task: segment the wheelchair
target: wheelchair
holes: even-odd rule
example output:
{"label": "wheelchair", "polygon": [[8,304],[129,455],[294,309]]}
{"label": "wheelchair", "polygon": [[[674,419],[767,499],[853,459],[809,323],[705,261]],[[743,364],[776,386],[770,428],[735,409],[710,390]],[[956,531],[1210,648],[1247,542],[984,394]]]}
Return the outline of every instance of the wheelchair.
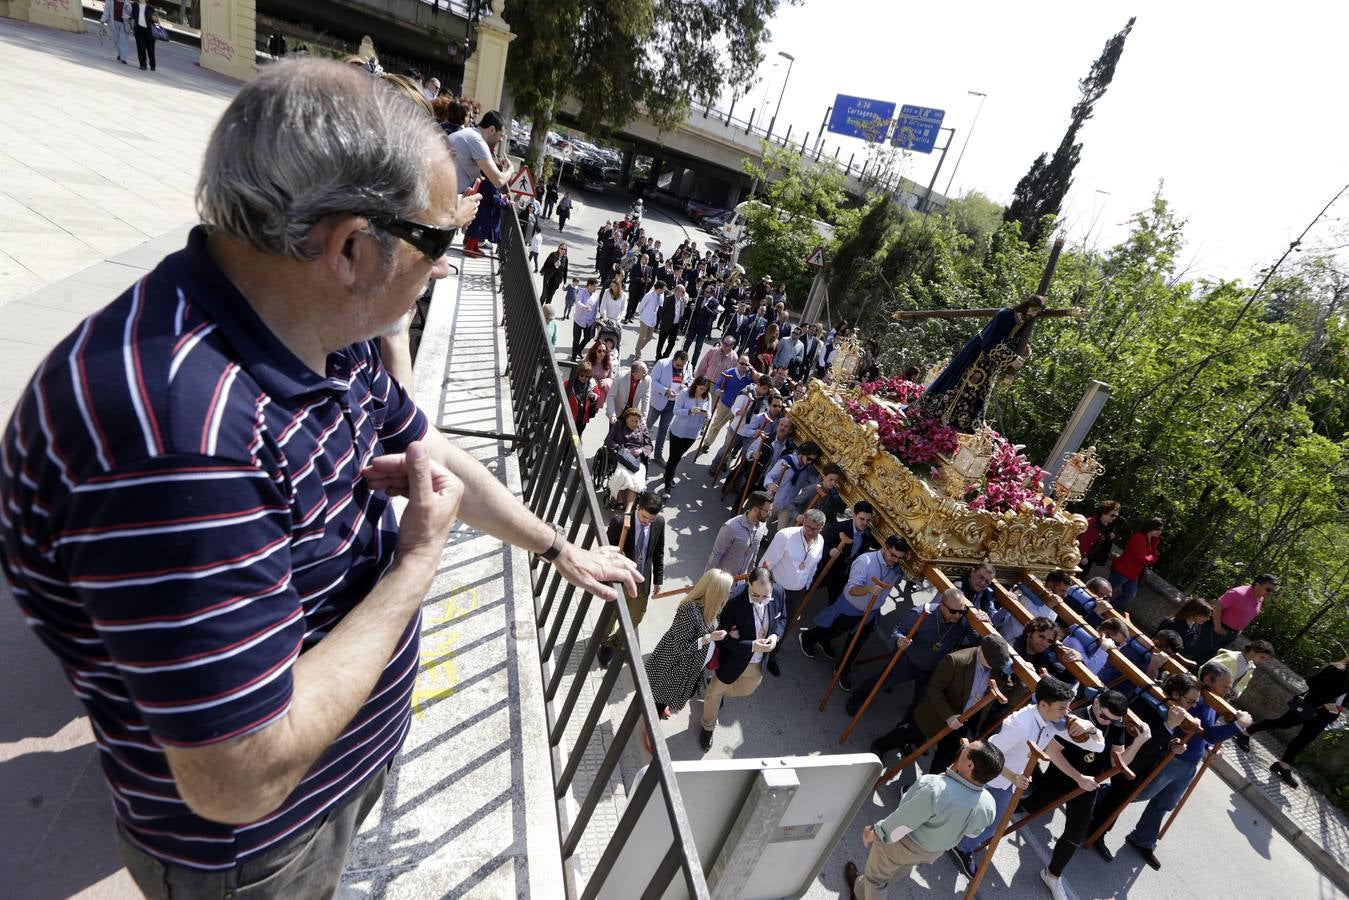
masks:
{"label": "wheelchair", "polygon": [[591,461],[591,466],[593,485],[596,493],[604,502],[610,479],[617,464],[617,455],[601,444]]}

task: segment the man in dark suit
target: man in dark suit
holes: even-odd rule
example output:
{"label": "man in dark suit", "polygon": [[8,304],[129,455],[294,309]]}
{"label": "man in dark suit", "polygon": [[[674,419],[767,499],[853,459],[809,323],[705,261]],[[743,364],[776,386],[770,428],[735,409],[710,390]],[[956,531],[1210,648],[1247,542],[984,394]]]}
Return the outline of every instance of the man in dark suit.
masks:
{"label": "man in dark suit", "polygon": [[[873,506],[865,499],[854,504],[852,517],[846,520],[828,524],[823,532],[825,554],[814,577],[819,577],[825,566],[829,567],[826,579],[821,586],[827,598],[834,598],[841,594],[846,585],[852,564],[861,554],[879,549],[880,545],[870,527],[874,512]],[[840,539],[846,536],[850,543],[841,546]],[[831,566],[830,559],[836,557]]]}
{"label": "man in dark suit", "polygon": [[746,304],[740,303],[733,314],[728,318],[722,334],[732,336],[739,346],[740,333],[747,328],[751,318]]}
{"label": "man in dark suit", "polygon": [[961,737],[976,738],[990,723],[989,713],[995,704],[988,705],[966,722],[960,722],[960,714],[979,701],[989,691],[989,680],[997,681],[998,689],[1015,705],[1024,691],[1012,672],[1012,652],[1001,635],[991,634],[983,637],[978,645],[953,652],[940,661],[915,709],[912,722],[908,722],[875,740],[870,747],[879,757],[889,750],[928,740],[948,726],[956,726],[938,742],[928,768],[928,773],[941,773],[959,754]]}
{"label": "man in dark suit", "polygon": [[[636,595],[625,597],[633,628],[637,628],[644,617],[651,594],[660,592],[663,580],[665,539],[665,521],[662,515],[664,497],[659,491],[646,491],[639,496],[631,512],[615,514],[608,523],[608,539],[611,545],[619,547],[624,556],[635,562],[645,579],[638,585]],[[619,622],[616,620],[599,651],[598,656],[601,667],[607,668],[623,641]]]}
{"label": "man in dark suit", "polygon": [[629,294],[623,324],[631,323],[634,317],[639,303],[654,283],[653,272],[647,254],[644,252],[639,255],[637,263],[630,268],[627,277],[628,281],[627,285]]}
{"label": "man in dark suit", "polygon": [[785,634],[787,622],[784,594],[773,582],[770,571],[756,566],[747,580],[736,586],[721,613],[718,626],[727,634],[718,644],[718,663],[709,681],[704,701],[699,742],[704,751],[710,750],[718,713],[724,697],[742,697],[752,695],[762,681],[764,664]]}

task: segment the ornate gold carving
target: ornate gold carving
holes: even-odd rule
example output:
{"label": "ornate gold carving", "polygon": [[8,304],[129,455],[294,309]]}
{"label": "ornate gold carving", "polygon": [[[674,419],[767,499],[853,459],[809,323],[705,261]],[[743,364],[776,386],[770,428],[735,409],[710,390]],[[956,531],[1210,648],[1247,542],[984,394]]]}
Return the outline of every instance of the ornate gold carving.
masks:
{"label": "ornate gold carving", "polygon": [[1076,539],[1088,525],[1084,517],[1059,511],[1052,517],[970,510],[963,501],[951,498],[920,478],[879,445],[874,424],[860,425],[822,383],[812,380],[805,398],[792,406],[791,415],[798,439],[815,441],[823,448],[826,461],[838,464],[847,476],[839,489],[850,504],[865,498],[876,508],[875,527],[878,535],[901,534],[924,561],[942,566],[967,566],[987,560],[1001,568],[1026,569],[1039,574],[1055,569],[1075,570],[1080,558]]}

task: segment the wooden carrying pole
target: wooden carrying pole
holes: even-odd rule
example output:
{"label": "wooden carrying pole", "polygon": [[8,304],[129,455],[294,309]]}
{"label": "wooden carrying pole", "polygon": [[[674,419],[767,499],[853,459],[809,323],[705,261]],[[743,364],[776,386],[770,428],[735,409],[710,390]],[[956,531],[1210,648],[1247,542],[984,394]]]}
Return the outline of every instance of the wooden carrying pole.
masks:
{"label": "wooden carrying pole", "polygon": [[[1205,702],[1221,717],[1230,722],[1235,720],[1239,712],[1227,699],[1205,688],[1203,694]],[[1136,639],[1148,652],[1156,652],[1155,646],[1150,637],[1136,627],[1127,616],[1120,616],[1128,637]],[[1186,669],[1181,660],[1169,654],[1166,661],[1162,666],[1162,671],[1171,674],[1194,674]],[[1116,656],[1129,661],[1116,651],[1111,651],[1111,663],[1122,672],[1126,670],[1116,660]],[[1085,589],[1085,585],[1074,577],[1074,585]],[[1061,616],[1065,611],[1076,613],[1064,602],[1064,611],[1060,611]],[[1137,671],[1136,667],[1129,663],[1129,667]]]}
{"label": "wooden carrying pole", "polygon": [[839,557],[831,556],[807,591],[798,608],[789,622],[785,633],[789,633],[797,623],[812,600],[814,595],[822,584],[836,560],[841,557],[843,550],[852,543],[852,539],[845,534],[840,534],[840,539],[838,547]]}
{"label": "wooden carrying pole", "polygon": [[[1019,802],[1024,790],[1019,786],[1014,789],[1010,799],[1000,818],[988,843],[988,848],[964,895],[965,900],[972,900],[993,858],[994,853]],[[1026,778],[1030,778],[1040,763],[1045,757],[1045,753],[1035,743],[1027,741],[1027,745],[1030,751],[1030,756],[1021,774]]]}
{"label": "wooden carrying pole", "polygon": [[[1059,598],[1047,589],[1033,574],[1023,570],[1021,574],[1023,583],[1056,612],[1057,616],[1066,623],[1080,627],[1093,639],[1099,640],[1100,636],[1077,612],[1069,603]],[[1111,665],[1129,681],[1159,700],[1165,701],[1164,695],[1159,685],[1151,679],[1117,648],[1109,651],[1108,655]],[[1136,717],[1129,720],[1131,725],[1136,725]],[[1230,705],[1223,701],[1223,706],[1230,710]],[[1126,621],[1126,628],[1132,627]],[[1100,679],[1095,679],[1098,685]]]}
{"label": "wooden carrying pole", "polygon": [[[1033,691],[1039,679],[1037,675],[1026,662],[1014,652],[1012,654],[1013,672],[1026,688]],[[945,573],[933,564],[927,564],[923,571],[923,575],[939,594],[955,587]],[[972,607],[967,604],[965,610],[966,618],[974,632],[981,638],[985,636],[998,633],[991,623],[975,615]]]}
{"label": "wooden carrying pole", "polygon": [[855,651],[861,635],[867,625],[871,613],[883,592],[887,595],[892,586],[877,586],[872,588],[867,606],[861,619],[854,629],[849,643],[835,670],[832,678],[818,706],[818,710],[823,712],[851,656]]}
{"label": "wooden carrying pole", "polygon": [[[1085,792],[1084,787],[1076,786],[1051,803],[1022,818],[1007,829],[1005,834],[1011,834],[1072,801]],[[1119,751],[1112,751],[1114,766],[1095,777],[1098,786],[1121,774],[1128,779],[1133,780],[1136,776],[1122,761],[1122,757]],[[987,841],[977,849],[982,849],[988,845]]]}
{"label": "wooden carrying pole", "polygon": [[753,398],[749,398],[737,417],[730,437],[711,474],[711,480],[715,481],[726,463],[739,428],[743,423],[745,417],[753,402]]}
{"label": "wooden carrying pole", "polygon": [[[883,772],[874,787],[879,788],[901,772],[956,729],[947,724],[933,736],[929,738],[920,746]],[[959,715],[962,726],[995,700],[1005,703],[1007,699],[997,687],[995,679],[990,679],[988,692],[969,708]]]}
{"label": "wooden carrying pole", "polygon": [[[906,322],[924,319],[991,318],[1005,307],[991,308],[958,309],[948,310],[916,310],[895,312],[892,316],[893,321]],[[1080,308],[1056,308],[1044,309],[1038,316],[1053,318],[1083,317],[1087,315],[1087,310]]]}
{"label": "wooden carrying pole", "polygon": [[[667,598],[671,596],[686,594],[696,585],[692,583],[684,586],[665,590],[650,597],[651,600]],[[744,581],[748,579],[750,573],[745,573],[740,575],[734,576],[733,583]]]}
{"label": "wooden carrying pole", "polygon": [[[1095,844],[1114,824],[1117,819],[1150,783],[1157,778],[1175,756],[1169,745],[1154,766],[1142,780],[1136,780],[1134,787],[1125,801],[1094,833],[1089,836],[1082,846],[1089,846]],[[1194,733],[1189,733],[1185,739],[1175,739],[1187,743],[1192,738]]]}
{"label": "wooden carrying pole", "polygon": [[1221,755],[1221,740],[1209,749],[1201,766],[1193,778],[1176,806],[1172,811],[1158,835],[1159,841],[1163,838],[1190,797],[1200,780],[1209,769],[1216,756]]}
{"label": "wooden carrying pole", "polygon": [[[898,648],[894,651],[871,691],[863,702],[857,713],[839,737],[839,743],[844,744],[883,687],[885,682],[903,655],[908,645],[904,648]],[[907,640],[911,643],[916,633],[928,615],[926,608],[920,614],[906,636]]]}
{"label": "wooden carrying pole", "polygon": [[734,483],[747,464],[750,466],[743,491],[739,495],[739,500],[734,509],[734,514],[738,515],[752,484],[758,464],[758,458],[763,449],[762,441],[768,421],[756,431],[753,437],[746,442],[745,447],[750,448],[758,443],[760,449],[755,452],[752,460],[745,455],[746,450],[742,452],[740,461],[733,474],[729,475],[720,495],[723,500],[733,489]]}
{"label": "wooden carrying pole", "polygon": [[[751,467],[747,476],[743,490],[739,493],[739,498],[734,508],[734,514],[739,515],[743,509],[754,482],[759,462],[759,456],[763,451],[762,446],[757,454],[755,454]],[[735,482],[733,478],[729,482],[731,483]]]}

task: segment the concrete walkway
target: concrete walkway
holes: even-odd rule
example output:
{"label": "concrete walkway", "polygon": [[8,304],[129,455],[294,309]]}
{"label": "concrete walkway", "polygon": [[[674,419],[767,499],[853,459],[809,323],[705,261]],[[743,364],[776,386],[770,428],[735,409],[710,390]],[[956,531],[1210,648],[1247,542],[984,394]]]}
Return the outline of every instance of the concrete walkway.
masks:
{"label": "concrete walkway", "polygon": [[[238,85],[195,66],[196,51],[161,43],[156,73],[117,63],[111,44],[93,33],[73,34],[0,19],[0,49],[8,67],[0,100],[0,322],[0,420],[4,420],[37,361],[78,320],[132,282],[136,275],[103,264],[176,228],[196,222],[194,191],[208,135]],[[42,290],[78,274],[56,291]]]}

